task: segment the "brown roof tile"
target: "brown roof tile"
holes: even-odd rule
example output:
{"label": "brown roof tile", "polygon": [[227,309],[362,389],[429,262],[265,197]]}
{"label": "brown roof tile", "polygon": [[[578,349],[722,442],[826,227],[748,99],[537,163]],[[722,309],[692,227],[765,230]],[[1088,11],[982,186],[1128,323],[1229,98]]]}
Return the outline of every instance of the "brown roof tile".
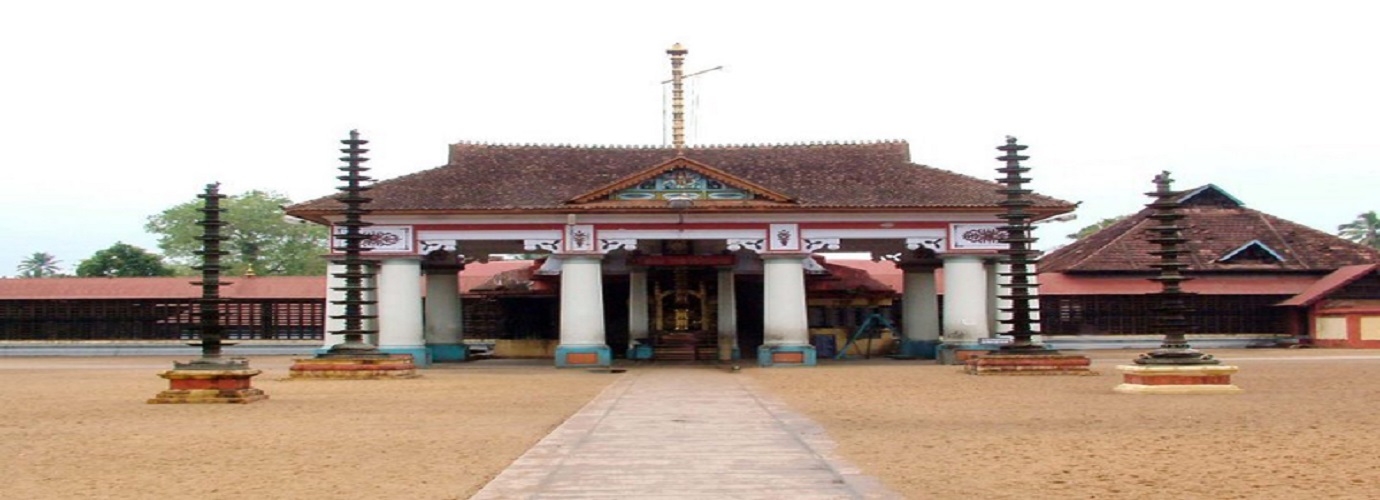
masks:
{"label": "brown roof tile", "polygon": [[[1253,271],[1328,272],[1350,265],[1380,263],[1380,252],[1309,227],[1241,206],[1230,195],[1210,185],[1186,192],[1195,198],[1184,200],[1182,227],[1187,253],[1183,259],[1189,272],[1249,272]],[[1148,241],[1150,228],[1156,224],[1147,217],[1153,212],[1147,208],[1090,236],[1049,253],[1038,262],[1042,272],[1152,272],[1150,265],[1158,259],[1148,253],[1160,247]],[[1254,241],[1258,242],[1282,258],[1277,262],[1219,261],[1224,257]]]}
{"label": "brown roof tile", "polygon": [[[200,277],[179,277],[83,278],[68,277],[61,278],[0,279],[0,300],[35,299],[189,299],[202,297],[202,287],[190,283]],[[309,298],[325,299],[325,276],[259,276],[255,277],[227,277],[224,281],[232,283],[219,289],[221,297],[229,299]]]}
{"label": "brown roof tile", "polygon": [[[434,212],[525,209],[534,210],[569,210],[569,201],[678,157],[674,149],[658,148],[547,146],[521,146],[460,143],[451,146],[450,164],[373,184],[367,195],[374,200],[366,208],[376,212]],[[879,143],[692,147],[685,149],[684,157],[794,199],[793,208],[994,208],[1004,198],[996,192],[1000,185],[992,182],[910,162],[908,143],[895,141]],[[309,218],[340,210],[341,205],[329,196],[288,207],[288,213]],[[1073,209],[1072,203],[1034,194],[1035,207],[1059,214]]]}

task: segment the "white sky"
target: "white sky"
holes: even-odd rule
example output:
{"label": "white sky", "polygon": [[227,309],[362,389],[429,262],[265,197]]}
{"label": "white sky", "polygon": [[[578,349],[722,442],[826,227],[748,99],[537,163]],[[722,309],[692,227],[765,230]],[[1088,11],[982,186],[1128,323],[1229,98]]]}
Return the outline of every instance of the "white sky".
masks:
{"label": "white sky", "polygon": [[1380,206],[1374,199],[1380,144],[1379,4],[1374,2],[1097,1],[727,2],[347,2],[156,2],[129,0],[119,2],[7,2],[0,10],[0,232],[0,275],[13,275],[20,260],[37,250],[54,253],[70,273],[79,261],[119,240],[156,251],[155,237],[141,230],[147,216],[194,197],[207,182],[220,181],[227,193],[273,188],[298,201],[334,193],[338,140],[357,127],[371,142],[372,176],[383,180],[445,163],[446,145],[460,140],[525,143],[654,144],[662,142],[662,82],[670,73],[664,50],[677,41],[689,48],[688,71],[724,65],[727,69],[699,77],[697,127],[690,141],[699,144],[887,139],[909,140],[915,162],[995,180],[997,147],[1009,133],[1028,145],[1035,191],[1083,204],[1077,220],[1040,230],[1044,249],[1086,224],[1142,208],[1154,173],[1170,169],[1182,190],[1214,182],[1254,208],[1326,231]]}

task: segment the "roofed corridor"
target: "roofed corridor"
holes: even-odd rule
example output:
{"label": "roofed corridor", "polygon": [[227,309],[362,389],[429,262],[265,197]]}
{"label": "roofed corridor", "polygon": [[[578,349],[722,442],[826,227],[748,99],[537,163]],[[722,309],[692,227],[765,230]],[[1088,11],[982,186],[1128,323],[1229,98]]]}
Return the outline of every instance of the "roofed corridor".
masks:
{"label": "roofed corridor", "polygon": [[840,499],[845,498],[901,498],[832,455],[834,444],[815,423],[751,389],[746,378],[724,369],[700,367],[639,368],[629,373],[533,447],[475,495],[474,499],[640,498]]}

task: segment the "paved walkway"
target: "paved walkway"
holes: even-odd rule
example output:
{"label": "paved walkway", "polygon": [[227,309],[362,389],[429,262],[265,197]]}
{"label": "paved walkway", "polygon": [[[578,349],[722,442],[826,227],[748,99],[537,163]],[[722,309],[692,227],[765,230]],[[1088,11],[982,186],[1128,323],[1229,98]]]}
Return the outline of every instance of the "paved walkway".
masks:
{"label": "paved walkway", "polygon": [[473,499],[635,498],[640,499],[888,499],[900,497],[833,456],[834,445],[817,425],[748,387],[748,376],[708,367],[655,367],[635,368],[527,452],[480,491]]}

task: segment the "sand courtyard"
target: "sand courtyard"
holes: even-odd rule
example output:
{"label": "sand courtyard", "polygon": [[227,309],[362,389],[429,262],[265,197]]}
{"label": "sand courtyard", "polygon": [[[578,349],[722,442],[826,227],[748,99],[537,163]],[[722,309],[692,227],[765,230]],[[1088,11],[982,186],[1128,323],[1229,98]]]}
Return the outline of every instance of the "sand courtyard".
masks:
{"label": "sand courtyard", "polygon": [[[837,454],[908,498],[1376,498],[1380,478],[1380,350],[1212,350],[1219,358],[1242,369],[1233,379],[1243,394],[1206,396],[1123,395],[1110,391],[1121,380],[1114,368],[1141,351],[1088,351],[1100,375],[1084,377],[980,377],[928,362],[880,360],[830,362],[814,368],[744,368],[735,374],[756,390],[815,421],[837,444]],[[155,373],[171,368],[172,357],[1,357],[0,416],[0,490],[8,498],[362,498],[383,495],[398,498],[467,498],[612,383],[651,370],[722,370],[716,367],[629,366],[620,374],[550,368],[549,361],[484,361],[433,367],[414,380],[368,381],[287,380],[288,357],[254,357],[251,365],[265,372],[254,380],[272,399],[248,405],[150,405],[143,402],[167,386]]]}

